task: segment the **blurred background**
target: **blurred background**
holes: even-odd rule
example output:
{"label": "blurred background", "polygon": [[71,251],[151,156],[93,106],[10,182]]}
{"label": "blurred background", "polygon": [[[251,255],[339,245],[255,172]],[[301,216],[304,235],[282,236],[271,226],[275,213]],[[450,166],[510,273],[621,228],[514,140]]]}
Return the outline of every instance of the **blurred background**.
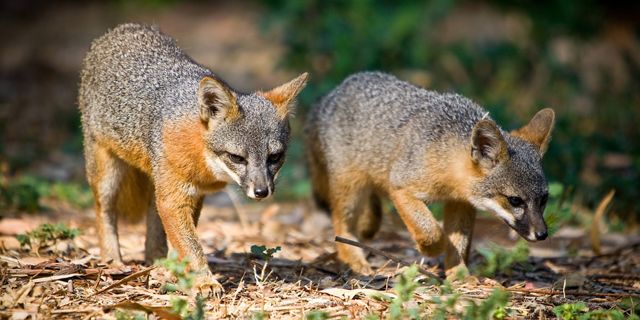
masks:
{"label": "blurred background", "polygon": [[297,115],[293,122],[294,136],[276,195],[280,201],[308,201],[311,192],[304,161],[301,129],[306,113],[316,100],[350,74],[362,70],[383,70],[431,90],[460,92],[487,108],[502,127],[508,130],[524,125],[537,110],[549,106],[557,112],[557,124],[544,164],[551,186],[553,218],[588,226],[595,206],[613,188],[616,192],[608,219],[610,229],[635,233],[640,216],[640,128],[640,5],[612,1],[494,1],[332,1],[328,0],[210,1],[147,0],[143,1],[63,1],[25,0],[21,1],[0,1],[0,116],[0,216],[19,216],[27,212],[47,211],[50,203],[82,209],[90,208],[93,200],[84,178],[81,131],[76,101],[78,78],[82,60],[92,40],[124,21],[157,24],[197,61],[210,68],[237,89],[246,91],[270,88],[305,70],[311,73],[311,82],[300,98]]}

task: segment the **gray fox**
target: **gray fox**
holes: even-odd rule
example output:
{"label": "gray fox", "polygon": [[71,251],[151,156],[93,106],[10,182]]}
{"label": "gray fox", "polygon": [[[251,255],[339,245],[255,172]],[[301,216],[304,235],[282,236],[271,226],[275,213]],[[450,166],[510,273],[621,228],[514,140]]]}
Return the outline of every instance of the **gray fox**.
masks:
{"label": "gray fox", "polygon": [[167,237],[181,258],[189,258],[191,270],[202,271],[202,288],[217,286],[197,237],[196,228],[205,193],[218,191],[231,181],[240,185],[249,197],[256,199],[266,198],[274,192],[274,180],[285,159],[290,130],[288,119],[296,96],[306,84],[306,73],[270,91],[245,94],[235,91],[208,69],[196,63],[179,48],[174,40],[154,27],[124,23],[94,41],[84,61],[78,99],[81,114],[87,177],[95,198],[98,231],[102,257],[121,264],[117,230],[118,216],[135,221],[146,215],[146,230],[145,258],[148,263],[167,254]]}
{"label": "gray fox", "polygon": [[[493,213],[530,242],[547,238],[547,229],[543,215],[548,196],[548,186],[541,164],[541,158],[547,149],[554,120],[554,111],[546,108],[538,112],[526,126],[511,132],[501,130],[482,108],[470,100],[457,94],[443,94],[423,89],[384,73],[366,72],[352,75],[319,102],[309,115],[305,128],[314,195],[319,205],[331,210],[335,235],[350,238],[370,238],[378,231],[381,217],[380,196],[389,196],[421,253],[432,256],[445,251],[445,269],[448,276],[463,271],[467,273],[466,264],[475,217],[475,208]],[[343,244],[337,244],[338,257],[358,273],[370,273],[371,269],[362,250]],[[432,215],[425,203],[444,201],[444,220],[442,228]]]}

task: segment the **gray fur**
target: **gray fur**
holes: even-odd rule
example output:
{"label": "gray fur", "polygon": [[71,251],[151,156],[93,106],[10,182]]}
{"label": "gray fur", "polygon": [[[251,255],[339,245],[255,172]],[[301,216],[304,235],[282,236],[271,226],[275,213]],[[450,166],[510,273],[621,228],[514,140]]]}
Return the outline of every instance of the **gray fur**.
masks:
{"label": "gray fur", "polygon": [[[84,62],[81,78],[79,98],[85,141],[89,144],[96,136],[109,139],[125,146],[134,143],[144,145],[152,159],[153,170],[157,170],[158,160],[164,158],[161,124],[169,122],[173,119],[198,115],[199,111],[197,94],[200,80],[206,76],[215,77],[212,71],[196,63],[179,48],[175,40],[159,31],[158,27],[124,23],[93,42]],[[288,143],[289,133],[288,119],[278,119],[274,106],[261,95],[234,92],[243,117],[232,124],[221,121],[214,122],[215,130],[210,130],[207,139],[207,146],[214,152],[231,152],[246,157],[249,165],[238,168],[236,173],[244,180],[240,183],[246,188],[247,180],[253,183],[269,184],[273,191],[273,179],[282,162],[276,167],[266,165],[266,157],[273,152],[284,152]],[[231,168],[236,167],[225,158],[220,158]],[[154,172],[146,172],[153,176]]]}
{"label": "gray fur", "polygon": [[[407,184],[423,179],[422,173],[434,169],[424,167],[423,157],[430,150],[446,150],[461,146],[471,152],[470,138],[474,127],[481,119],[490,119],[487,111],[469,99],[457,94],[429,91],[400,80],[391,75],[379,72],[362,72],[351,76],[325,97],[319,103],[310,113],[306,128],[307,133],[319,146],[318,151],[310,154],[312,163],[320,163],[326,167],[328,172],[339,172],[340,168],[363,171],[379,186],[390,182],[389,189],[401,189]],[[473,191],[481,196],[490,197],[500,194],[521,197],[527,201],[528,208],[524,218],[520,219],[512,227],[522,233],[529,233],[529,226],[534,223],[537,229],[547,229],[541,216],[545,205],[540,203],[547,193],[547,184],[541,165],[541,155],[533,145],[500,129],[508,147],[509,160],[495,167],[484,180],[476,184]],[[422,200],[429,202],[449,199],[438,199],[428,195]],[[319,199],[322,203],[328,199]]]}
{"label": "gray fur", "polygon": [[[289,140],[288,103],[304,86],[307,75],[303,74],[291,82],[275,89],[275,98],[285,98],[286,104],[261,92],[246,94],[235,91],[215,76],[212,71],[196,63],[179,48],[174,40],[154,27],[124,23],[93,42],[84,61],[78,99],[81,114],[88,179],[96,199],[97,225],[103,259],[121,262],[117,232],[117,216],[140,217],[147,213],[146,261],[151,261],[166,254],[168,237],[181,256],[190,259],[192,269],[204,272],[198,286],[210,286],[216,283],[209,269],[195,229],[205,193],[217,191],[231,181],[237,182],[251,198],[264,198],[273,194],[275,178],[284,161],[284,154]],[[182,141],[178,139],[191,139],[195,141]]]}

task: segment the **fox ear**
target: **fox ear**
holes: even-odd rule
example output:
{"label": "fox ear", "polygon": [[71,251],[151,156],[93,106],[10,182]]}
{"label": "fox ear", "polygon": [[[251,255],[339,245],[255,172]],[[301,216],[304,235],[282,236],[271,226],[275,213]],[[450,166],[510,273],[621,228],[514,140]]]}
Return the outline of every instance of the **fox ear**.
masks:
{"label": "fox ear", "polygon": [[288,115],[292,113],[295,104],[294,102],[296,97],[305,86],[308,78],[308,73],[305,72],[289,82],[272,89],[266,92],[257,92],[272,103],[275,107],[280,118],[283,119]]}
{"label": "fox ear", "polygon": [[240,117],[241,113],[237,104],[236,97],[232,90],[223,82],[211,76],[206,76],[199,82],[198,99],[200,111],[200,117],[203,122],[207,122],[214,117],[220,117],[227,121],[232,121]]}
{"label": "fox ear", "polygon": [[523,139],[531,143],[538,148],[540,155],[542,155],[546,152],[551,136],[551,132],[553,128],[555,120],[555,114],[553,110],[549,108],[545,108],[536,113],[529,123],[521,128],[511,132],[512,135]]}
{"label": "fox ear", "polygon": [[499,163],[507,159],[508,155],[506,143],[502,134],[493,120],[483,119],[476,124],[473,129],[471,139],[471,155],[473,162],[487,169],[492,169]]}

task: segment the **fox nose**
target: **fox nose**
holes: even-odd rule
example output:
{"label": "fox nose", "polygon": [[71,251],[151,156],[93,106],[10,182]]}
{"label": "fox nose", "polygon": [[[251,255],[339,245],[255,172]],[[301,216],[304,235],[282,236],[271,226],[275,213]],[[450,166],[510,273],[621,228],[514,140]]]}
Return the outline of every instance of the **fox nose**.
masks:
{"label": "fox nose", "polygon": [[261,198],[259,199],[266,198],[269,194],[269,192],[267,188],[258,188],[254,189],[254,196],[257,198]]}
{"label": "fox nose", "polygon": [[536,239],[539,240],[544,240],[546,239],[548,235],[546,230],[544,231],[539,231],[535,232]]}

